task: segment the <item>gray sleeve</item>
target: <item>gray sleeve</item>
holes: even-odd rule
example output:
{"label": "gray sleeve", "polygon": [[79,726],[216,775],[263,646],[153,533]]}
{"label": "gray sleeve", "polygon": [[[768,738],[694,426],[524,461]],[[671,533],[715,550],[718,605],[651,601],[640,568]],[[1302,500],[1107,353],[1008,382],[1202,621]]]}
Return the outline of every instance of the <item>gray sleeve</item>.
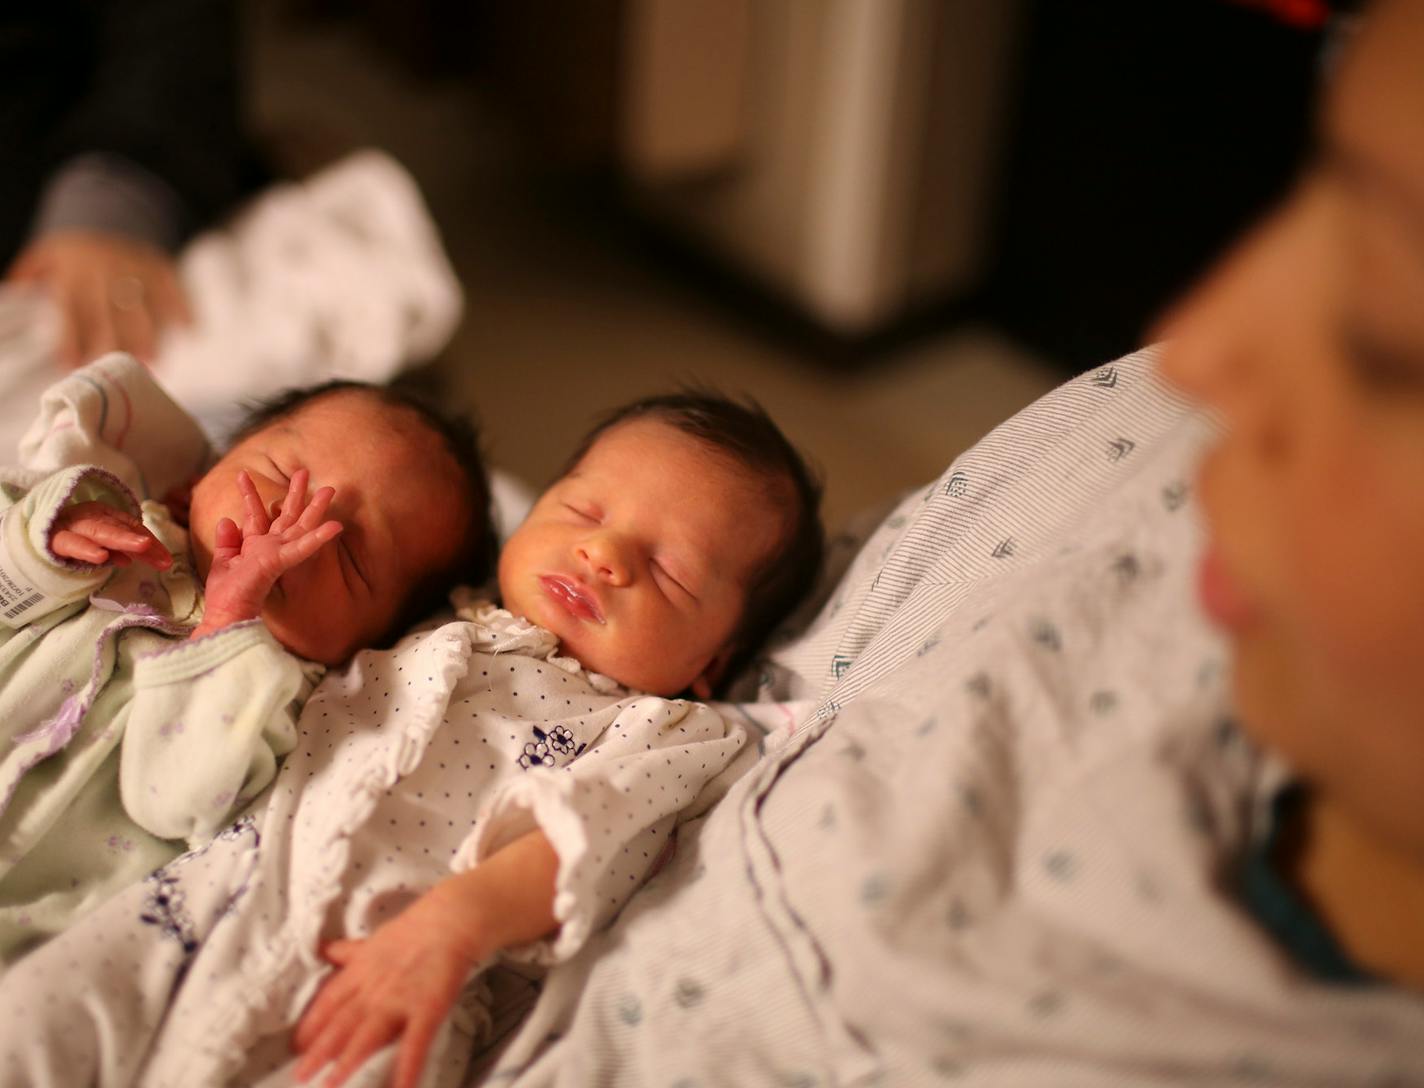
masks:
{"label": "gray sleeve", "polygon": [[183,203],[169,184],[152,172],[122,156],[97,152],[79,155],[67,161],[51,178],[41,196],[33,230],[34,238],[60,230],[82,230],[123,235],[173,252],[182,240],[184,213]]}

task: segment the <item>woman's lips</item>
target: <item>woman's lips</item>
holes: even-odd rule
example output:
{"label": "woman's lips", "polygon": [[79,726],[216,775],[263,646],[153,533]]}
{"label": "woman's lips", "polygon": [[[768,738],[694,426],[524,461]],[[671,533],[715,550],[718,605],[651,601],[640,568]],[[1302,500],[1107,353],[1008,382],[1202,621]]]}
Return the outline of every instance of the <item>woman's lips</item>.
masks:
{"label": "woman's lips", "polygon": [[1226,567],[1215,545],[1208,545],[1199,565],[1198,590],[1203,609],[1214,623],[1229,631],[1239,631],[1250,626],[1256,618],[1257,612],[1255,607],[1242,591],[1238,583]]}
{"label": "woman's lips", "polygon": [[604,624],[605,620],[596,598],[593,593],[573,580],[557,576],[543,575],[539,579],[544,591],[569,613],[579,619]]}

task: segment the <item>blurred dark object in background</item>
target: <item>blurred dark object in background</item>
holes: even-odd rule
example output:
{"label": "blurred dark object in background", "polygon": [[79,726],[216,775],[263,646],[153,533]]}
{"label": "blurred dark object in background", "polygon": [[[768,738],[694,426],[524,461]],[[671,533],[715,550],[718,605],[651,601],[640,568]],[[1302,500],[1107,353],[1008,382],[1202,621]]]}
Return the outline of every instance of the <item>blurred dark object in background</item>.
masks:
{"label": "blurred dark object in background", "polygon": [[372,41],[411,72],[426,77],[444,77],[462,74],[478,67],[483,61],[481,19],[484,12],[501,5],[461,0],[278,0],[279,5],[290,18],[310,23],[356,19],[363,24]]}
{"label": "blurred dark object in background", "polygon": [[1199,274],[1219,251],[1288,186],[1309,143],[1324,27],[1288,23],[1263,6],[1215,0],[1094,0],[1075,3],[1036,0],[1026,26],[1018,106],[999,199],[986,304],[994,320],[1020,339],[1079,370],[1141,345],[1159,311]]}
{"label": "blurred dark object in background", "polygon": [[34,0],[6,4],[0,19],[0,265],[6,264],[29,235],[45,187],[85,156],[106,156],[115,169],[131,168],[158,190],[151,203],[163,205],[132,223],[113,224],[164,248],[174,248],[188,233],[207,225],[263,179],[263,172],[244,136],[240,106],[241,52],[234,0]]}
{"label": "blurred dark object in background", "polygon": [[289,9],[359,15],[375,40],[416,74],[457,74],[475,84],[524,150],[531,181],[565,178],[563,205],[613,241],[633,245],[737,314],[804,337],[817,357],[868,358],[900,337],[984,316],[1075,370],[1139,346],[1160,306],[1186,286],[1232,236],[1287,186],[1307,145],[1328,12],[1347,5],[1329,0],[663,0],[534,0],[470,5],[450,0],[286,0]]}
{"label": "blurred dark object in background", "polygon": [[476,19],[478,78],[483,95],[509,117],[520,145],[542,167],[578,171],[599,171],[615,163],[620,64],[623,57],[626,0],[527,0],[519,3],[480,4]]}

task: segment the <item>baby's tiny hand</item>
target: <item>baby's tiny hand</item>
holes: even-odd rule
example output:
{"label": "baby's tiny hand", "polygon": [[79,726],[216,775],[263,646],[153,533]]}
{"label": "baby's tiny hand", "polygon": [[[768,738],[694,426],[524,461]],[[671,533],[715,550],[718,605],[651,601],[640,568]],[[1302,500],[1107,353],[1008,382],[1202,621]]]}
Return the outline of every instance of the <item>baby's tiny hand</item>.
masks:
{"label": "baby's tiny hand", "polygon": [[174,559],[168,550],[136,516],[102,502],[91,501],[74,504],[61,510],[55,520],[49,547],[55,556],[98,565],[126,566],[136,558],[161,570],[170,568]]}
{"label": "baby's tiny hand", "polygon": [[343,531],[340,521],[323,520],[336,492],[330,487],[319,488],[308,503],[306,494],[309,472],[303,468],[293,473],[285,500],[275,510],[271,520],[248,474],[240,471],[237,481],[246,510],[242,529],[225,517],[216,526],[214,551],[206,582],[204,618],[194,637],[258,616],[279,577],[307,560]]}
{"label": "baby's tiny hand", "polygon": [[483,952],[479,940],[470,936],[470,916],[459,900],[444,893],[448,887],[431,890],[363,940],[337,940],[322,947],[322,956],[335,967],[300,1018],[292,1043],[302,1057],[296,1069],[297,1080],[304,1084],[325,1066],[332,1066],[322,1088],[339,1088],[377,1049],[399,1040],[392,1088],[417,1088],[433,1039]]}

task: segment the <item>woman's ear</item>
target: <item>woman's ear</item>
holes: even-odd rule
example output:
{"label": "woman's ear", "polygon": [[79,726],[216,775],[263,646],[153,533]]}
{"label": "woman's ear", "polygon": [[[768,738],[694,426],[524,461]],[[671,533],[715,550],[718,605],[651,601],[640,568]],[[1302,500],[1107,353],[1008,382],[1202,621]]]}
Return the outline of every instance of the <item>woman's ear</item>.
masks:
{"label": "woman's ear", "polygon": [[722,679],[737,650],[736,645],[728,644],[714,654],[702,671],[692,682],[690,689],[694,697],[700,700],[707,700],[711,698],[715,689]]}

